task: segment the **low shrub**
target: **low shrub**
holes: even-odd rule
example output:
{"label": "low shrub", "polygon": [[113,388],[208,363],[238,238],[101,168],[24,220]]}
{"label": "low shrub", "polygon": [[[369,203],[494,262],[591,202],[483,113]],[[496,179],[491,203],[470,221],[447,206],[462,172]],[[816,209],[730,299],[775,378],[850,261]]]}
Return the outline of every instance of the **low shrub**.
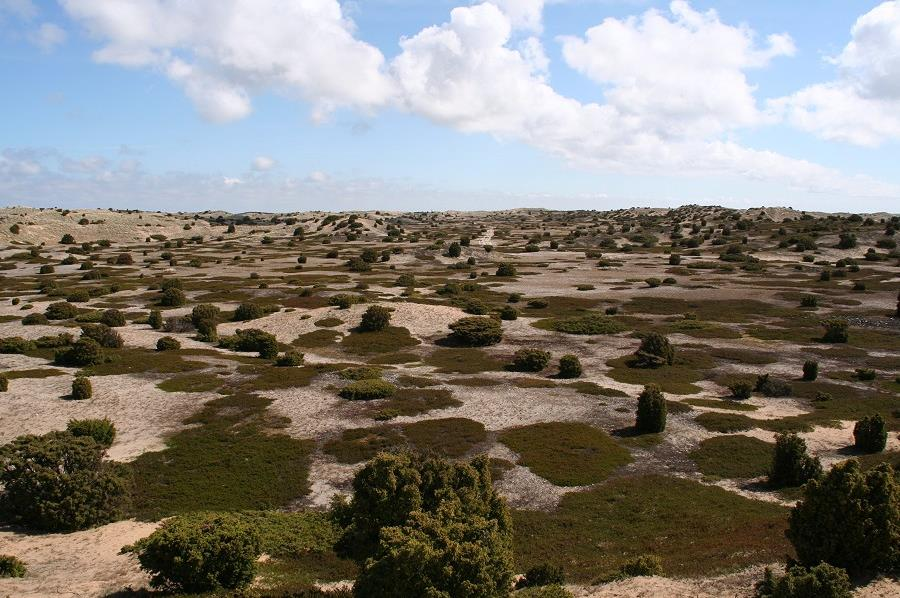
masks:
{"label": "low shrub", "polygon": [[361,379],[346,386],[339,391],[339,396],[345,399],[366,401],[386,398],[392,396],[397,391],[396,386],[389,382],[379,379]]}
{"label": "low shrub", "polygon": [[362,316],[359,328],[360,332],[375,332],[383,330],[389,325],[392,313],[391,309],[378,305],[373,305],[368,307]]}
{"label": "low shrub", "polygon": [[645,279],[645,282],[649,288],[654,288],[659,287],[662,283],[662,281],[658,278],[653,277]]}
{"label": "low shrub", "polygon": [[491,317],[465,317],[449,325],[449,327],[452,331],[451,337],[453,341],[462,345],[475,347],[480,346],[486,346],[499,343],[502,338],[502,328],[499,322]]}
{"label": "low shrub", "polygon": [[256,563],[261,553],[261,541],[258,531],[247,521],[237,515],[225,513],[198,513],[189,515],[183,515],[167,521],[150,536],[140,541],[130,548],[136,554],[142,569],[151,575],[150,583],[152,587],[177,592],[201,593],[221,589],[234,590],[248,586],[256,574]]}
{"label": "low shrub", "polygon": [[822,338],[823,341],[829,343],[844,343],[848,342],[848,332],[849,324],[847,320],[836,318],[824,320],[822,324],[825,329],[825,332]]}
{"label": "low shrub", "polygon": [[788,396],[792,393],[792,389],[791,385],[784,381],[777,378],[773,378],[768,374],[764,374],[758,376],[754,387],[755,391],[759,392],[768,397],[781,397]]}
{"label": "low shrub", "polygon": [[78,313],[77,307],[67,302],[57,302],[49,304],[44,313],[47,319],[52,320],[62,320],[74,318]]}
{"label": "low shrub", "polygon": [[662,575],[663,571],[661,562],[658,556],[651,555],[641,555],[623,564],[620,569],[620,577],[656,576]]}
{"label": "low shrub", "polygon": [[27,572],[27,567],[25,563],[13,555],[0,554],[0,578],[19,578],[24,577]]}
{"label": "low shrub", "polygon": [[546,563],[530,567],[521,579],[517,581],[515,586],[517,589],[529,587],[535,587],[555,585],[561,585],[565,583],[565,578],[563,568]]}
{"label": "low shrub", "polygon": [[803,365],[803,372],[802,379],[805,381],[815,381],[818,376],[819,365],[817,361],[811,360],[806,360]]}
{"label": "low shrub", "polygon": [[642,367],[656,368],[665,365],[671,365],[674,363],[675,351],[668,338],[657,332],[651,332],[643,336],[639,347],[635,354],[636,361],[635,365]]}
{"label": "low shrub", "polygon": [[498,265],[496,272],[496,276],[505,277],[511,277],[517,275],[517,271],[516,266],[510,263],[505,262]]}
{"label": "low shrub", "polygon": [[806,295],[801,297],[801,307],[810,308],[814,308],[818,307],[818,297],[814,295]]}
{"label": "low shrub", "polygon": [[365,299],[360,296],[356,296],[342,293],[329,297],[329,305],[337,307],[340,309],[347,309],[356,303],[364,303]]}
{"label": "low shrub", "polygon": [[587,315],[553,320],[552,326],[555,331],[568,334],[583,335],[614,334],[624,331],[626,328],[623,324],[615,319],[598,314],[589,314]]}
{"label": "low shrub", "polygon": [[499,315],[501,320],[510,321],[516,320],[519,314],[518,310],[513,307],[509,305],[505,305],[499,310]]}
{"label": "low shrub", "polygon": [[582,366],[579,359],[576,355],[568,354],[561,357],[559,363],[559,371],[558,376],[561,378],[577,378],[581,376],[583,372]]}
{"label": "low shrub", "polygon": [[158,310],[151,310],[148,316],[147,322],[150,327],[155,330],[161,329],[163,325],[163,320],[161,312]]}
{"label": "low shrub", "polygon": [[71,392],[71,400],[86,400],[91,398],[93,392],[91,383],[89,379],[85,377],[77,377],[73,380]]}
{"label": "low shrub", "polygon": [[21,320],[22,325],[46,325],[50,322],[46,315],[39,313],[35,312],[27,315]]}
{"label": "low shrub", "polygon": [[639,433],[658,433],[664,431],[666,425],[667,411],[666,402],[663,394],[658,386],[654,385],[647,385],[639,396],[636,414],[635,430]]}
{"label": "low shrub", "polygon": [[236,309],[233,316],[232,321],[249,321],[263,317],[265,314],[263,307],[257,304],[251,303],[241,303]]}
{"label": "low shrub", "polygon": [[115,426],[112,421],[107,418],[97,419],[70,420],[67,424],[67,431],[75,437],[87,436],[92,438],[102,447],[107,448],[111,446],[115,438],[116,434]]}
{"label": "low shrub", "polygon": [[776,434],[776,445],[771,469],[768,478],[769,484],[775,488],[800,486],[811,480],[819,477],[822,473],[822,467],[818,459],[808,455],[805,441],[794,433]]}
{"label": "low shrub", "polygon": [[103,349],[97,341],[89,337],[82,337],[68,348],[56,352],[54,362],[59,365],[75,367],[82,367],[100,364],[104,359],[104,354]]}
{"label": "low shrub", "polygon": [[184,293],[180,288],[172,287],[163,290],[160,297],[159,304],[168,307],[178,307],[183,306],[186,302],[186,297]]}
{"label": "low shrub", "polygon": [[785,575],[776,577],[768,566],[765,570],[763,579],[755,585],[756,598],[851,598],[852,594],[850,581],[846,571],[823,562],[809,569],[796,564],[788,568]]}
{"label": "low shrub", "polygon": [[125,344],[119,333],[106,325],[98,323],[99,324],[86,324],[81,327],[82,333],[81,338],[87,338],[95,340],[101,347],[110,348],[120,348]]}
{"label": "low shrub", "polygon": [[100,322],[110,328],[125,326],[126,322],[122,313],[116,309],[108,309],[103,312],[101,316]]}
{"label": "low shrub", "polygon": [[180,342],[176,338],[169,336],[166,336],[159,338],[156,344],[156,351],[168,351],[179,350],[181,346]]}
{"label": "low shrub", "polygon": [[745,400],[750,398],[753,390],[753,385],[745,381],[737,381],[728,385],[732,398],[739,400]]}
{"label": "low shrub", "polygon": [[549,362],[551,357],[551,353],[535,348],[524,348],[515,352],[512,364],[514,370],[526,372],[539,372],[545,368]]}
{"label": "low shrub", "polygon": [[854,374],[856,378],[861,381],[870,381],[876,379],[877,375],[876,370],[869,368],[856,368]]}
{"label": "low shrub", "polygon": [[880,414],[875,414],[866,417],[856,422],[853,432],[855,448],[865,453],[877,453],[881,452],[885,449],[887,440],[887,433],[885,421]]}
{"label": "low shrub", "polygon": [[279,347],[276,337],[270,333],[257,329],[239,330],[233,336],[225,337],[220,340],[219,346],[236,351],[249,352],[258,352],[260,357],[266,359],[271,359],[276,357],[278,353]]}
{"label": "low shrub", "polygon": [[0,372],[0,392],[8,392],[9,382],[8,377],[4,373]]}
{"label": "low shrub", "polygon": [[276,361],[275,365],[281,367],[295,367],[303,365],[304,361],[304,354],[299,352],[291,351],[292,352],[287,352],[279,356]]}

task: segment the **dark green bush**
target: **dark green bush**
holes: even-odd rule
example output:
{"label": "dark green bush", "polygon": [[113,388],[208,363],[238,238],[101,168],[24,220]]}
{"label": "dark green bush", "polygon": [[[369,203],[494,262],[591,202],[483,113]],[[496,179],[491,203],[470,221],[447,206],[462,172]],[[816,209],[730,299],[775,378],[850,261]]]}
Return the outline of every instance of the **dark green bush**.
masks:
{"label": "dark green bush", "polygon": [[47,307],[44,315],[50,320],[61,320],[74,318],[78,313],[78,309],[73,305],[67,302],[58,302],[49,304]]}
{"label": "dark green bush", "polygon": [[4,373],[0,372],[0,392],[8,392],[9,382],[8,377]]}
{"label": "dark green bush", "polygon": [[275,365],[281,367],[295,367],[303,365],[304,359],[304,354],[299,352],[291,351],[292,352],[287,352],[277,358]]}
{"label": "dark green bush", "polygon": [[768,374],[764,374],[758,376],[754,387],[755,391],[759,392],[768,397],[779,397],[788,396],[792,393],[792,389],[791,385],[784,381],[777,378],[773,378]]}
{"label": "dark green bush", "polygon": [[92,386],[90,380],[85,377],[75,377],[72,384],[71,396],[72,400],[86,400],[92,398]]}
{"label": "dark green bush", "polygon": [[803,497],[790,514],[787,536],[793,545],[800,563],[807,566],[813,566],[821,562],[846,569],[852,576],[896,571],[900,561],[900,488],[895,470],[888,464],[883,463],[863,473],[857,461],[852,459],[846,462],[835,465],[824,478],[810,481],[804,488]]}
{"label": "dark green bush", "polygon": [[475,316],[463,318],[449,325],[449,327],[452,331],[451,338],[454,342],[467,346],[486,346],[499,343],[502,338],[502,328],[500,322],[492,318]]}
{"label": "dark green bush", "polygon": [[829,343],[846,343],[848,340],[848,331],[849,325],[847,320],[835,318],[826,320],[823,323],[825,330],[822,340]]}
{"label": "dark green bush", "polygon": [[866,417],[856,422],[853,433],[854,437],[854,445],[856,449],[866,453],[879,453],[885,449],[887,440],[887,433],[885,421],[880,414],[875,414]]}
{"label": "dark green bush", "polygon": [[271,334],[258,329],[239,330],[233,336],[225,337],[220,340],[219,346],[236,351],[249,352],[258,352],[260,356],[265,359],[271,359],[277,356],[279,347],[276,337]]}
{"label": "dark green bush", "polygon": [[392,396],[397,390],[393,384],[384,380],[378,379],[361,379],[346,386],[339,391],[339,396],[349,400],[359,400],[366,401],[386,398]]}
{"label": "dark green bush", "polygon": [[54,361],[59,365],[75,367],[82,367],[96,365],[103,362],[104,358],[104,354],[103,349],[97,341],[89,337],[82,337],[68,348],[56,352]]}
{"label": "dark green bush", "polygon": [[796,565],[789,567],[785,575],[776,577],[769,568],[765,568],[764,579],[756,584],[756,598],[851,598],[852,594],[850,581],[846,571],[840,568],[834,567],[826,563],[821,563],[809,569]]}
{"label": "dark green bush", "polygon": [[496,276],[506,277],[517,276],[517,271],[515,265],[507,262],[499,264],[496,272]]}
{"label": "dark green bush", "polygon": [[660,559],[654,555],[641,555],[623,564],[620,569],[620,577],[626,577],[653,576],[663,575],[663,571]]}
{"label": "dark green bush", "polygon": [[647,284],[649,288],[655,288],[661,285],[662,281],[658,278],[652,277],[650,278],[645,279],[645,283]]}
{"label": "dark green bush", "polygon": [[739,400],[745,400],[750,398],[753,390],[753,385],[745,381],[737,381],[728,385],[732,398]]}
{"label": "dark green bush", "polygon": [[512,368],[518,371],[529,372],[539,372],[545,368],[549,362],[551,357],[551,353],[535,348],[524,348],[516,351],[513,357]]}
{"label": "dark green bush", "polygon": [[639,396],[636,414],[636,419],[635,428],[638,433],[658,433],[664,431],[666,425],[667,409],[664,396],[659,387],[655,385],[647,385]]}
{"label": "dark green bush", "polygon": [[363,297],[346,294],[341,293],[330,297],[329,300],[329,305],[337,307],[340,309],[347,309],[356,303],[364,303],[365,301]]}
{"label": "dark green bush", "polygon": [[372,305],[363,313],[359,327],[359,330],[363,332],[374,332],[383,330],[389,325],[392,313],[391,309],[378,305]]}
{"label": "dark green bush", "polygon": [[74,531],[113,521],[118,518],[126,498],[128,485],[127,470],[120,464],[103,461],[105,449],[89,436],[76,437],[66,432],[52,432],[43,436],[25,435],[0,448],[0,515],[6,521],[45,531]]}
{"label": "dark green bush", "polygon": [[116,309],[108,309],[103,312],[101,316],[100,322],[105,325],[111,328],[125,326],[126,322],[122,313]]}
{"label": "dark green bush", "polygon": [[148,317],[147,322],[149,326],[153,329],[157,330],[163,327],[163,320],[161,312],[158,310],[151,310]]}
{"label": "dark green bush", "polygon": [[519,314],[517,310],[513,307],[509,305],[504,305],[500,310],[499,315],[502,320],[511,321],[517,319]]}
{"label": "dark green bush", "polygon": [[151,575],[150,586],[176,592],[202,593],[223,588],[231,590],[246,587],[252,582],[256,572],[256,562],[261,552],[259,532],[247,521],[236,515],[224,513],[195,513],[168,520],[150,536],[136,543],[131,549],[136,553],[142,569]]}
{"label": "dark green bush", "polygon": [[0,578],[19,578],[24,577],[27,571],[27,567],[25,563],[13,555],[0,554]]}
{"label": "dark green bush", "polygon": [[813,295],[806,295],[801,298],[801,307],[814,308],[818,306],[818,297]]}
{"label": "dark green bush", "polygon": [[819,366],[818,362],[813,360],[806,360],[803,365],[803,374],[802,379],[805,381],[813,381],[817,379]]}
{"label": "dark green bush", "polygon": [[448,246],[447,255],[450,257],[459,257],[461,253],[461,245],[457,242],[453,242]]}
{"label": "dark green bush", "polygon": [[868,368],[856,368],[854,374],[857,379],[861,381],[870,381],[876,379],[877,373],[874,369]]}
{"label": "dark green bush", "polygon": [[4,338],[0,338],[0,354],[23,354],[37,349],[37,344],[33,341],[27,340],[21,337],[6,337]]}
{"label": "dark green bush", "polygon": [[666,365],[672,365],[674,361],[675,351],[668,338],[661,334],[656,332],[651,332],[643,336],[639,347],[635,354],[637,366],[654,368]]}
{"label": "dark green bush", "polygon": [[174,287],[164,288],[161,294],[160,301],[159,300],[160,305],[168,307],[180,307],[186,303],[186,297],[183,291],[179,288]]}
{"label": "dark green bush", "polygon": [[668,263],[670,264],[668,265],[676,265],[674,266],[680,265],[681,261],[681,256],[678,254],[672,253],[674,254],[670,254]]}
{"label": "dark green bush", "polygon": [[565,583],[565,576],[562,567],[557,566],[545,563],[531,567],[527,570],[524,576],[516,584],[515,588],[536,587],[554,585],[561,585]]}
{"label": "dark green bush", "polygon": [[232,321],[249,321],[263,317],[265,312],[262,306],[252,303],[242,303],[236,309],[233,316]]}
{"label": "dark green bush", "polygon": [[557,319],[553,321],[553,329],[561,333],[580,335],[615,334],[624,331],[625,327],[621,322],[616,319],[595,313],[586,315]]}
{"label": "dark green bush", "polygon": [[46,325],[49,323],[49,319],[43,314],[35,312],[27,315],[22,319],[21,323],[24,325]]}
{"label": "dark green bush", "polygon": [[124,342],[119,333],[104,324],[87,324],[81,326],[82,334],[81,338],[87,338],[95,340],[101,347],[110,348],[121,348]]}
{"label": "dark green bush", "polygon": [[166,336],[159,338],[156,344],[156,351],[171,351],[180,349],[181,345],[179,341],[175,338],[170,336]]}
{"label": "dark green bush", "polygon": [[67,425],[67,431],[75,437],[87,436],[92,438],[101,446],[108,449],[112,444],[116,435],[116,431],[115,426],[112,421],[107,418],[102,419],[96,419],[70,420]]}
{"label": "dark green bush", "polygon": [[52,265],[48,264],[44,264],[39,267],[39,274],[50,274],[55,273],[55,267]]}
{"label": "dark green bush", "polygon": [[776,434],[776,445],[771,469],[768,478],[769,484],[775,488],[800,486],[811,480],[817,478],[822,474],[822,467],[819,460],[808,455],[805,441],[796,434],[792,433]]}
{"label": "dark green bush", "polygon": [[558,377],[563,378],[577,378],[581,376],[583,371],[581,363],[576,355],[568,354],[560,357]]}

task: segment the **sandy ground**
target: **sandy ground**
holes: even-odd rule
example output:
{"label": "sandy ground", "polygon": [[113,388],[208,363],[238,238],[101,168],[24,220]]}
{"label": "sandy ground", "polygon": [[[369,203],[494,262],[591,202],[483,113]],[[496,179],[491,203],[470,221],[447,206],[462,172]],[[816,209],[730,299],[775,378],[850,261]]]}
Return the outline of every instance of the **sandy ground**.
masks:
{"label": "sandy ground", "polygon": [[28,571],[25,577],[14,579],[0,579],[0,596],[17,597],[70,597],[101,596],[130,587],[141,588],[149,579],[140,570],[136,560],[132,556],[119,554],[120,548],[147,536],[155,530],[157,524],[128,520],[117,522],[93,529],[65,534],[48,534],[40,535],[24,534],[8,528],[0,528],[0,554],[14,554],[26,563]]}

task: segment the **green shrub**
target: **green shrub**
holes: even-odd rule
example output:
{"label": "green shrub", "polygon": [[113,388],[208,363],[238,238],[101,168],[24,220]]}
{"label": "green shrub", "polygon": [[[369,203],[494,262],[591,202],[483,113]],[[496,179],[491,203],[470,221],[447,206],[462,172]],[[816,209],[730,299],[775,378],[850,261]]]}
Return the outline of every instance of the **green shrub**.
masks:
{"label": "green shrub", "polygon": [[23,354],[37,349],[37,344],[33,341],[27,340],[20,337],[6,337],[4,338],[0,338],[0,354]]}
{"label": "green shrub", "polygon": [[67,302],[58,302],[49,304],[47,307],[44,315],[50,320],[62,320],[74,318],[78,313],[78,309],[73,305]]}
{"label": "green shrub", "polygon": [[89,436],[76,437],[66,432],[52,432],[43,436],[25,435],[0,448],[0,515],[5,521],[44,531],[74,531],[113,521],[118,518],[125,501],[128,485],[125,466],[103,460],[105,449]]}
{"label": "green shrub", "polygon": [[554,585],[561,585],[565,583],[565,578],[563,568],[546,563],[531,567],[525,574],[516,584],[516,588],[534,587]]}
{"label": "green shrub", "polygon": [[337,307],[340,309],[347,309],[356,303],[364,303],[365,301],[363,297],[346,294],[341,293],[330,297],[329,300],[329,305]]}
{"label": "green shrub", "polygon": [[769,374],[758,375],[754,389],[759,392],[768,397],[779,397],[788,396],[792,393],[792,389],[791,385],[784,381],[776,378],[772,378]]}
{"label": "green shrub", "polygon": [[877,375],[876,370],[869,368],[856,368],[854,374],[857,379],[861,381],[870,381],[876,379]]}
{"label": "green shrub", "polygon": [[108,449],[112,444],[116,435],[116,431],[115,426],[112,421],[107,418],[102,419],[96,419],[70,420],[67,425],[67,431],[75,437],[87,436],[92,438],[101,446]]}
{"label": "green shrub", "polygon": [[825,332],[822,339],[824,342],[831,343],[844,343],[848,342],[848,333],[849,323],[843,319],[836,318],[826,320],[821,324],[825,327]]}
{"label": "green shrub", "polygon": [[851,598],[852,594],[850,581],[846,571],[840,568],[834,567],[826,563],[821,563],[809,569],[796,565],[789,567],[785,575],[776,577],[769,568],[765,568],[764,579],[756,584],[756,598]]}
{"label": "green shrub", "polygon": [[160,284],[160,289],[162,292],[166,291],[170,289],[174,289],[183,290],[183,284],[181,280],[177,278],[167,279],[163,280]]}
{"label": "green shrub", "polygon": [[461,256],[461,245],[457,242],[452,242],[448,247],[447,256],[454,258]]}
{"label": "green shrub", "polygon": [[68,348],[56,352],[54,361],[59,365],[75,367],[82,367],[100,364],[104,359],[104,354],[103,349],[97,341],[89,337],[82,337]]}
{"label": "green shrub", "polygon": [[661,285],[662,281],[658,278],[653,277],[645,279],[645,281],[649,288],[655,288]]}
{"label": "green shrub", "polygon": [[808,481],[819,477],[822,473],[822,468],[819,460],[808,455],[805,441],[796,434],[792,433],[776,434],[776,445],[771,469],[768,478],[769,484],[775,488],[801,486]]}
{"label": "green shrub", "polygon": [[44,264],[39,267],[39,274],[50,274],[55,273],[55,267],[52,265],[48,264]]}
{"label": "green shrub", "polygon": [[551,585],[525,588],[515,592],[512,598],[573,598],[573,594],[560,585]]}
{"label": "green shrub", "polygon": [[484,315],[490,313],[490,307],[482,301],[477,299],[469,299],[466,303],[464,307],[464,312],[474,315]]}
{"label": "green shrub", "polygon": [[339,396],[349,400],[359,400],[366,401],[386,398],[391,396],[397,391],[396,386],[389,382],[379,379],[361,379],[346,386],[339,391]]}
{"label": "green shrub", "polygon": [[673,265],[675,266],[680,265],[681,261],[681,256],[678,254],[672,253],[674,254],[670,254],[669,259],[668,261],[669,265]]}
{"label": "green shrub", "polygon": [[270,333],[257,329],[239,330],[233,336],[225,337],[220,340],[219,346],[236,351],[249,352],[258,352],[260,356],[265,359],[271,359],[277,356],[279,347],[276,337]]}
{"label": "green shrub", "polygon": [[81,327],[82,333],[81,338],[87,338],[95,340],[101,347],[110,348],[121,348],[124,342],[119,333],[104,324],[86,324]]}
{"label": "green shrub", "polygon": [[514,264],[506,262],[503,263],[499,264],[496,272],[496,276],[505,277],[511,277],[517,275],[517,270]]}
{"label": "green shrub", "polygon": [[103,312],[100,321],[103,324],[111,328],[125,326],[126,322],[122,313],[116,309],[108,309]]}
{"label": "green shrub", "polygon": [[137,555],[141,568],[151,575],[150,586],[176,592],[200,593],[224,588],[231,590],[246,587],[252,582],[256,572],[256,562],[261,552],[260,534],[250,523],[236,515],[224,513],[197,513],[189,515],[183,515],[167,521],[150,536],[140,541],[132,548]]}
{"label": "green shrub", "polygon": [[658,386],[654,385],[647,385],[639,396],[636,414],[636,420],[635,427],[638,433],[658,433],[664,431],[666,425],[667,411],[666,402],[663,394]]}
{"label": "green shrub", "polygon": [[662,564],[658,556],[652,555],[641,555],[623,564],[620,569],[620,576],[625,577],[652,576],[658,576],[663,574]]}
{"label": "green shrub", "polygon": [[163,325],[163,320],[161,312],[158,310],[151,310],[148,317],[147,322],[150,327],[155,330],[159,330]]}
{"label": "green shrub", "polygon": [[846,569],[852,576],[895,571],[900,564],[900,490],[895,470],[888,464],[883,463],[863,473],[857,461],[853,459],[836,465],[824,478],[810,481],[805,487],[801,501],[792,510],[786,535],[793,545],[800,564],[813,566],[821,562]]}
{"label": "green shrub", "polygon": [[335,547],[340,556],[354,560],[362,566],[354,590],[355,595],[376,598],[392,598],[398,596],[477,596],[481,598],[506,598],[512,585],[511,522],[505,503],[491,486],[490,461],[483,456],[469,463],[453,462],[403,454],[380,454],[354,476],[352,500],[348,503],[336,502],[331,513],[343,532]]}
{"label": "green shrub", "polygon": [[90,380],[85,377],[75,377],[72,384],[71,396],[72,400],[86,400],[92,398],[92,386]]}
{"label": "green shrub", "polygon": [[551,357],[551,353],[535,348],[524,348],[516,351],[513,357],[512,368],[518,371],[529,372],[539,372],[545,368],[549,362]]}
{"label": "green shrub", "polygon": [[745,381],[737,381],[728,385],[732,398],[739,400],[745,400],[750,398],[753,390],[753,385]]}
{"label": "green shrub", "polygon": [[581,363],[576,355],[568,354],[560,357],[558,377],[563,378],[577,378],[581,376],[583,371]]}
{"label": "green shrub", "polygon": [[49,319],[43,314],[35,312],[27,315],[21,321],[22,325],[46,325],[49,323]]}
{"label": "green shrub", "polygon": [[180,307],[186,303],[186,297],[183,291],[179,288],[174,287],[164,288],[161,294],[159,304],[168,307]]}
{"label": "green shrub", "polygon": [[217,323],[212,320],[201,320],[196,323],[195,327],[197,331],[197,339],[206,342],[214,342],[218,341]]}
{"label": "green shrub", "polygon": [[668,338],[661,334],[656,332],[651,332],[643,336],[639,347],[635,354],[637,367],[644,367],[654,368],[666,365],[672,365],[674,361],[675,351]]}
{"label": "green shrub", "polygon": [[502,337],[502,328],[499,322],[493,318],[483,317],[468,317],[458,320],[448,326],[452,330],[451,339],[457,343],[467,346],[486,346],[499,343]]}
{"label": "green shrub", "polygon": [[363,332],[375,332],[383,330],[389,325],[392,313],[391,309],[378,305],[372,305],[363,313],[359,327],[359,330]]}
{"label": "green shrub", "polygon": [[181,346],[180,342],[176,338],[169,336],[166,336],[159,338],[156,344],[156,351],[170,351],[179,350]]}
{"label": "green shrub", "polygon": [[8,392],[9,382],[8,377],[4,373],[0,372],[0,392]]}
{"label": "green shrub", "polygon": [[19,578],[24,577],[27,571],[27,567],[26,564],[15,556],[2,554],[0,557],[0,578]]}
{"label": "green shrub", "polygon": [[191,313],[191,323],[198,329],[201,322],[206,321],[217,322],[219,319],[221,314],[220,310],[217,306],[210,304],[199,304],[194,306]]}
{"label": "green shrub", "polygon": [[500,319],[507,321],[512,321],[517,319],[519,314],[517,310],[513,307],[509,305],[504,305],[499,312]]}
{"label": "green shrub", "polygon": [[813,381],[817,379],[819,366],[818,362],[813,360],[806,360],[803,365],[803,372],[802,379],[805,381]]}
{"label": "green shrub", "polygon": [[263,317],[265,313],[264,309],[260,305],[252,303],[242,303],[236,309],[233,316],[232,321],[249,321]]}
{"label": "green shrub", "polygon": [[612,334],[621,332],[626,329],[624,325],[615,319],[598,314],[594,313],[587,315],[553,320],[552,326],[555,331],[568,334],[583,335]]}
{"label": "green shrub", "polygon": [[295,367],[303,365],[304,361],[304,354],[299,352],[291,351],[285,353],[277,358],[275,365],[281,367]]}
{"label": "green shrub", "polygon": [[856,449],[866,453],[877,453],[881,452],[885,449],[887,440],[887,432],[885,422],[880,414],[876,414],[865,417],[855,423],[853,434],[854,436],[854,445]]}
{"label": "green shrub", "polygon": [[812,308],[818,307],[818,297],[814,295],[806,295],[801,297],[801,307]]}

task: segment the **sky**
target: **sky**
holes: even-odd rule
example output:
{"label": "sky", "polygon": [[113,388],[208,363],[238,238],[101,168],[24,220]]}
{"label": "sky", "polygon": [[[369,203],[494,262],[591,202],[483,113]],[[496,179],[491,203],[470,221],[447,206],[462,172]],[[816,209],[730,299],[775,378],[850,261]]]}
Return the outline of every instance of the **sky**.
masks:
{"label": "sky", "polygon": [[685,1],[615,0],[171,0],[0,0],[0,205],[133,208],[170,211],[477,210],[535,207],[601,210],[635,206],[673,206],[698,203],[736,207],[777,206],[832,212],[900,212],[900,0]]}

